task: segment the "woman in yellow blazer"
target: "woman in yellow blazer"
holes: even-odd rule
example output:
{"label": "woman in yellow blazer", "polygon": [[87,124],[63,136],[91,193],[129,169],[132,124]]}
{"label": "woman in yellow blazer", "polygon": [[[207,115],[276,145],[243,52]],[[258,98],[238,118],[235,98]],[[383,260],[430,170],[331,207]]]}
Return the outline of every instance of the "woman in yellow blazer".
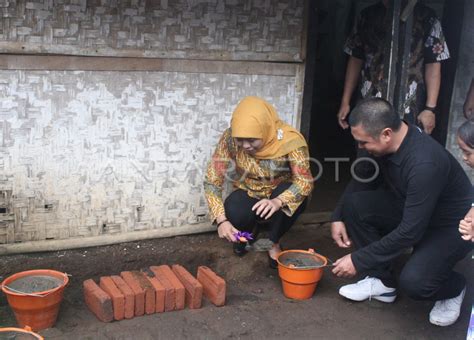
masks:
{"label": "woman in yellow blazer", "polygon": [[[306,199],[313,189],[313,180],[310,170],[308,147],[304,138],[297,130],[281,121],[273,106],[259,97],[245,97],[238,105],[233,113],[230,127],[223,132],[207,169],[204,184],[206,197],[209,207],[211,219],[217,226],[219,237],[224,238],[234,243],[234,252],[242,256],[245,252],[239,244],[235,234],[240,231],[252,231],[257,222],[269,224],[270,240],[274,243],[269,252],[269,262],[271,267],[276,267],[276,258],[281,251],[279,240],[287,232],[304,209]],[[236,174],[231,180],[235,190],[223,201],[222,188],[230,167]]]}

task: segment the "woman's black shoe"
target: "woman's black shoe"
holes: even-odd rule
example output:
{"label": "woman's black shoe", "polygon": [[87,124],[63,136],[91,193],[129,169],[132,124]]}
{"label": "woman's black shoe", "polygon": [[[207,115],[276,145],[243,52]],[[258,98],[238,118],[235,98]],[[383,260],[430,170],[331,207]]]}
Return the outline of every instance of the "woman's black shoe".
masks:
{"label": "woman's black shoe", "polygon": [[245,242],[236,242],[234,243],[233,244],[233,251],[236,255],[241,257],[245,255],[247,252],[246,248],[245,250],[247,243]]}
{"label": "woman's black shoe", "polygon": [[268,256],[268,261],[269,267],[273,269],[277,269],[278,268],[278,264],[277,260],[273,259],[267,252]]}

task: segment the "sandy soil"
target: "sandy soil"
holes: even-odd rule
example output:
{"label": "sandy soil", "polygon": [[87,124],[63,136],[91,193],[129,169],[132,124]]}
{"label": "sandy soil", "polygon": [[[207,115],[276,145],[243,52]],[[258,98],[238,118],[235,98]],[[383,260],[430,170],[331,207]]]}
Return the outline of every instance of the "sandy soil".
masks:
{"label": "sandy soil", "polygon": [[[268,268],[266,254],[252,252],[241,258],[233,256],[231,247],[213,234],[195,235],[68,251],[0,257],[0,276],[5,277],[16,272],[29,269],[48,268],[66,272],[72,275],[70,284],[67,288],[58,320],[54,328],[39,332],[48,339],[182,339],[186,338],[201,339],[239,338],[246,339],[303,339],[307,338],[334,339],[465,339],[472,301],[474,277],[470,257],[459,263],[458,269],[468,276],[468,290],[458,322],[450,327],[441,328],[429,324],[428,315],[433,303],[414,301],[400,293],[396,303],[388,305],[377,301],[354,303],[339,296],[337,291],[340,286],[353,281],[335,278],[327,268],[313,298],[303,301],[288,300],[282,295],[280,282],[277,271]],[[198,265],[207,265],[226,279],[228,286],[226,306],[217,308],[205,300],[200,310],[185,310],[151,315],[105,324],[97,320],[83,303],[81,284],[83,280],[118,273],[123,270],[135,270],[152,265],[181,263],[194,274]],[[335,248],[330,237],[328,226],[307,225],[295,228],[287,234],[282,243],[285,248],[306,249],[310,247],[334,260],[343,255],[345,251]],[[2,293],[0,300],[0,326],[15,326],[14,317]],[[404,257],[397,261],[397,267],[403,266]]]}

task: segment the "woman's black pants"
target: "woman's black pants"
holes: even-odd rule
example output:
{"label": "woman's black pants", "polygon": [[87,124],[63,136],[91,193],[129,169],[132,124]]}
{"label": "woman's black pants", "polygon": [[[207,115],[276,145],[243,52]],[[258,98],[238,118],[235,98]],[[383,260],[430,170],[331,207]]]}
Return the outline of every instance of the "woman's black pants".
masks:
{"label": "woman's black pants", "polygon": [[[269,238],[274,243],[278,243],[281,237],[289,230],[306,206],[306,199],[297,209],[291,217],[287,216],[282,210],[275,212],[272,217],[266,220],[256,215],[255,211],[252,211],[252,208],[259,200],[248,195],[246,191],[239,189],[230,194],[226,199],[224,203],[226,217],[232,224],[235,228],[241,231],[247,231],[252,232],[257,223],[262,224],[268,224],[269,228]],[[270,199],[273,199],[290,187],[291,183],[282,183],[276,187],[272,193]]]}

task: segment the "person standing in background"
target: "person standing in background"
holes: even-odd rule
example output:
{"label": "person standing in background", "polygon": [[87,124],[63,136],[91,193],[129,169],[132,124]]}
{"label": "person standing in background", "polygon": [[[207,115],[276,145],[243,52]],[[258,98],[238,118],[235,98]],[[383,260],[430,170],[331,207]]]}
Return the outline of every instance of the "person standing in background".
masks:
{"label": "person standing in background", "polygon": [[[462,159],[469,167],[474,168],[474,120],[472,119],[463,123],[458,130],[457,137],[457,141],[458,145],[462,152]],[[474,242],[474,203],[473,201],[471,208],[467,213],[465,217],[460,222],[459,227],[459,231],[465,241],[470,241]]]}
{"label": "person standing in background", "polygon": [[[412,40],[409,57],[408,78],[404,108],[404,119],[412,124],[421,124],[426,133],[431,134],[435,126],[435,117],[441,80],[441,62],[450,57],[448,49],[440,22],[433,10],[418,2],[413,11],[414,18],[412,32]],[[360,78],[359,91],[359,98],[382,97],[384,80],[384,48],[386,39],[392,39],[389,31],[390,21],[388,8],[390,0],[384,0],[361,11],[355,27],[345,44],[344,51],[349,55],[341,104],[337,115],[339,124],[344,129],[348,129],[347,117],[350,111],[351,98]]]}

